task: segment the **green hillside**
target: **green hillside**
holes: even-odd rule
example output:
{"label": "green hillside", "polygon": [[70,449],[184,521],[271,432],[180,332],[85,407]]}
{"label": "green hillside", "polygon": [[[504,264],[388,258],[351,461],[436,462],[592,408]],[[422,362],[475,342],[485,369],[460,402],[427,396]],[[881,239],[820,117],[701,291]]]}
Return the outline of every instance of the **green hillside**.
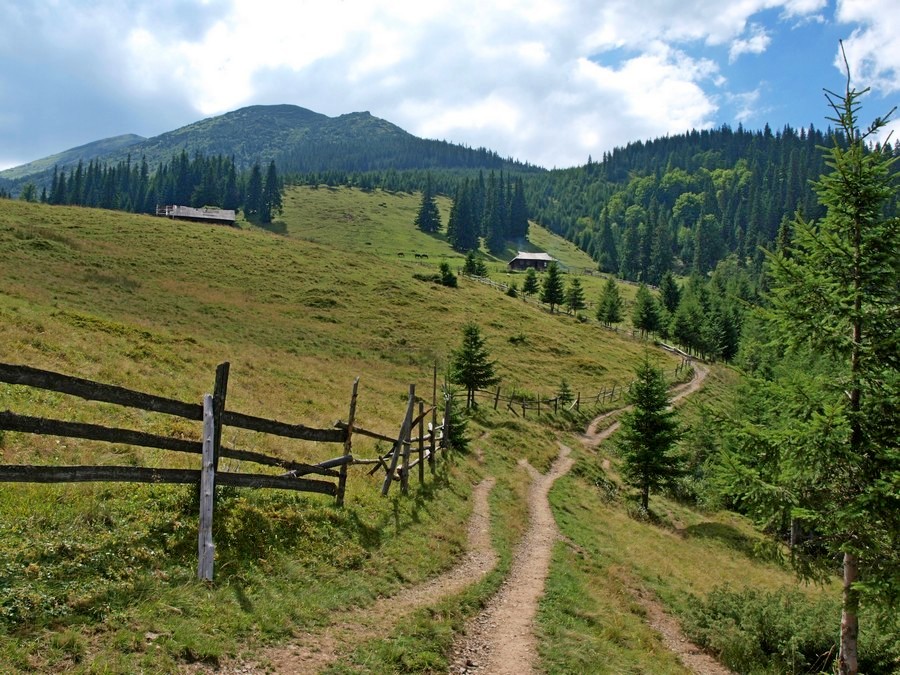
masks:
{"label": "green hillside", "polygon": [[0,172],[0,180],[15,193],[27,182],[33,182],[39,188],[50,186],[54,167],[71,172],[80,161],[86,165],[92,159],[112,166],[130,157],[137,163],[143,156],[152,170],[184,151],[189,155],[233,157],[238,171],[248,170],[256,161],[265,165],[274,159],[283,173],[324,172],[328,171],[357,172],[395,170],[453,169],[489,170],[536,168],[500,158],[495,152],[441,141],[418,138],[391,123],[362,111],[331,117],[294,105],[259,105],[244,108],[195,122],[147,139],[131,135],[88,144]]}
{"label": "green hillside", "polygon": [[93,142],[67,150],[15,167],[0,172],[0,179],[14,181],[36,175],[42,175],[51,173],[54,166],[67,167],[75,167],[79,161],[87,162],[94,159],[127,154],[127,149],[147,140],[135,134],[126,134]]}
{"label": "green hillside", "polygon": [[[225,228],[108,211],[0,201],[0,361],[39,367],[190,401],[211,390],[216,363],[232,362],[228,409],[325,428],[347,415],[352,380],[361,377],[357,422],[366,428],[397,434],[409,382],[430,397],[432,367],[442,374],[467,322],[480,325],[505,387],[552,397],[563,379],[585,395],[629,380],[646,346],[571,317],[556,315],[465,278],[455,290],[418,279],[446,260],[455,268],[463,262],[440,238],[413,229],[418,196],[344,189],[298,188],[286,193],[284,216],[269,232],[249,225]],[[470,590],[400,626],[387,626],[395,642],[346,646],[353,672],[444,671],[452,633],[499,586],[524,527],[528,478],[519,458],[544,472],[557,453],[558,431],[589,418],[524,419],[483,405],[468,423],[469,453],[455,454],[423,488],[413,482],[410,498],[378,496],[381,476],[368,477],[363,467],[351,468],[346,508],[338,509],[325,497],[230,489],[221,490],[215,519],[216,569],[214,585],[196,583],[196,496],[189,487],[102,484],[42,485],[4,484],[0,501],[0,662],[11,671],[174,672],[190,664],[212,667],[328,623],[329,615],[425,581],[453,564],[465,545],[471,486],[486,474],[498,477],[491,499],[493,541],[500,554],[499,568]],[[592,481],[602,457],[578,452],[575,472],[552,497],[572,549],[560,545],[551,574],[548,602],[568,593],[584,604],[576,618],[592,626],[600,614],[618,613],[622,619],[599,634],[543,607],[540,630],[554,641],[582,642],[584,632],[606,649],[632,645],[608,672],[679,670],[631,602],[599,596],[597,589],[623,575],[639,577],[677,610],[739,570],[752,570],[735,583],[790,584],[785,569],[752,553],[753,530],[739,518],[726,517],[728,536],[680,537],[628,519],[625,501],[604,502]],[[0,432],[2,463],[192,466],[193,458],[121,446]],[[198,438],[197,425],[0,384],[0,409]],[[280,441],[226,429],[226,443],[310,462],[335,455],[325,444]],[[655,557],[620,555],[601,563],[606,551],[659,550],[662,546],[682,565],[701,552],[705,577],[657,571]],[[583,260],[570,244],[538,228],[531,238],[573,268]],[[714,522],[714,518],[665,501],[666,517],[691,526]],[[548,667],[570,673],[579,655],[541,652]],[[373,457],[383,446],[355,435],[354,456]],[[677,361],[654,350],[650,356],[669,370]],[[445,223],[450,204],[439,202]],[[615,527],[597,530],[602,519]]]}

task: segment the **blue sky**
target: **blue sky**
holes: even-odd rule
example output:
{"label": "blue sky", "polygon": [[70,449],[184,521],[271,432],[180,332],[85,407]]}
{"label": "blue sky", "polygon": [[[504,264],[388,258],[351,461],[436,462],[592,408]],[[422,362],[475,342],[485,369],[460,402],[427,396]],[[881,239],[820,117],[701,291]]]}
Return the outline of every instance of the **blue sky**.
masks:
{"label": "blue sky", "polygon": [[900,100],[900,15],[893,0],[385,0],[153,0],[0,0],[0,169],[102,138],[127,133],[152,136],[203,118],[252,104],[292,103],[332,116],[365,109],[419,136],[479,146],[550,168],[579,165],[627,142],[727,124],[753,129],[827,125],[823,88],[840,89],[845,85],[838,58],[838,39],[844,38],[857,87],[874,87],[864,106],[864,116],[882,115]]}

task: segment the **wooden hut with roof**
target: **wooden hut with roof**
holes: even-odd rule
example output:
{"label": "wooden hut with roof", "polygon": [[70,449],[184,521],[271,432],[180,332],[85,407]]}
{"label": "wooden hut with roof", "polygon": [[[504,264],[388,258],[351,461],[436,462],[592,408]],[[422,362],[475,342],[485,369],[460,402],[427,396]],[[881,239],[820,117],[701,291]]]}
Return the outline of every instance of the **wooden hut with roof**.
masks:
{"label": "wooden hut with roof", "polygon": [[546,270],[551,262],[556,262],[556,259],[544,252],[526,252],[518,251],[516,257],[508,263],[509,271],[523,271],[529,268],[533,268],[539,271]]}

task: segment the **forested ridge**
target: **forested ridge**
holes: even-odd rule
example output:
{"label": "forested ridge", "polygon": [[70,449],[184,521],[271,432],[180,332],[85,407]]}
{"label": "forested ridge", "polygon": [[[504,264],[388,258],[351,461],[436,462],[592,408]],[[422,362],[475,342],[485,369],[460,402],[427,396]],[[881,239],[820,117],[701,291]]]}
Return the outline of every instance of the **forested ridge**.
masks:
{"label": "forested ridge", "polygon": [[[646,142],[638,141],[604,154],[601,160],[581,167],[528,176],[525,185],[531,218],[577,244],[597,261],[600,269],[630,280],[658,284],[666,272],[707,274],[722,259],[734,254],[739,264],[748,264],[758,273],[764,248],[772,248],[782,226],[798,212],[815,221],[824,214],[810,183],[827,171],[821,147],[845,143],[842,133],[812,128],[796,130],[788,126],[774,133],[767,125],[762,131],[733,130],[726,125],[717,129],[696,131]],[[900,157],[900,143],[889,149]]]}

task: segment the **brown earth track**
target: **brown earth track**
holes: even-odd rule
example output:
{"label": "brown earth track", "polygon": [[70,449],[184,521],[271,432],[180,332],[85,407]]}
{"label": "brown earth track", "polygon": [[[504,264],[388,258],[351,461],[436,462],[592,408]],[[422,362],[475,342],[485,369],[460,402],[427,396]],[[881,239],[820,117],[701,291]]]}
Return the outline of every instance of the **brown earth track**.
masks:
{"label": "brown earth track", "polygon": [[490,572],[497,565],[497,556],[490,542],[490,520],[488,498],[496,479],[489,476],[472,489],[473,510],[468,524],[467,553],[457,565],[439,576],[424,583],[409,587],[392,596],[379,599],[370,606],[342,614],[340,621],[320,630],[299,634],[289,644],[264,650],[254,660],[229,663],[212,672],[193,668],[193,672],[211,672],[239,675],[254,673],[280,673],[293,675],[319,672],[346,655],[360,642],[383,635],[414,610],[433,604],[445,597],[458,593]]}
{"label": "brown earth track", "polygon": [[[519,463],[533,476],[528,498],[530,525],[515,554],[510,575],[486,608],[470,622],[465,634],[454,646],[451,673],[471,672],[524,675],[535,672],[537,649],[533,625],[548,573],[553,546],[559,534],[548,500],[549,491],[556,479],[566,474],[573,464],[568,447],[560,444],[560,452],[547,474],[541,475],[523,459]],[[387,634],[407,614],[461,591],[490,572],[497,565],[497,556],[490,542],[488,497],[495,480],[489,476],[473,489],[473,508],[468,529],[468,552],[458,564],[445,573],[427,582],[403,590],[393,596],[380,599],[370,606],[342,614],[340,621],[322,629],[297,635],[289,644],[264,650],[252,660],[229,662],[214,671],[196,665],[186,668],[187,672],[213,672],[230,675],[257,673],[301,674],[319,672],[349,654],[358,643]],[[646,610],[649,624],[661,634],[666,645],[678,654],[686,666],[699,675],[717,675],[729,672],[684,638],[675,620],[667,615],[658,601],[644,590],[631,588],[635,598]],[[597,427],[623,411],[619,409],[594,418],[581,440],[586,447],[593,449],[616,431],[619,425],[617,421],[598,431]],[[695,378],[674,390],[673,403],[698,390],[708,372],[703,366],[695,364]]]}
{"label": "brown earth track", "polygon": [[[451,673],[486,673],[501,675],[525,675],[536,672],[537,656],[534,621],[547,578],[554,543],[560,537],[547,497],[555,480],[567,473],[573,464],[568,447],[560,444],[560,452],[547,475],[541,475],[524,461],[519,461],[533,476],[528,498],[530,522],[529,527],[516,553],[510,574],[497,594],[483,611],[469,623],[465,634],[458,639],[453,651]],[[685,667],[700,675],[723,675],[729,672],[685,638],[676,621],[666,613],[656,598],[644,591],[631,588],[635,598],[647,611],[648,624],[660,634],[666,646],[678,655]],[[581,439],[586,448],[593,449],[616,432],[620,423],[614,422],[598,430],[600,426],[628,408],[623,408],[600,416],[591,421]],[[702,364],[696,364],[692,380],[675,388],[672,403],[680,401],[700,388],[709,371]]]}

